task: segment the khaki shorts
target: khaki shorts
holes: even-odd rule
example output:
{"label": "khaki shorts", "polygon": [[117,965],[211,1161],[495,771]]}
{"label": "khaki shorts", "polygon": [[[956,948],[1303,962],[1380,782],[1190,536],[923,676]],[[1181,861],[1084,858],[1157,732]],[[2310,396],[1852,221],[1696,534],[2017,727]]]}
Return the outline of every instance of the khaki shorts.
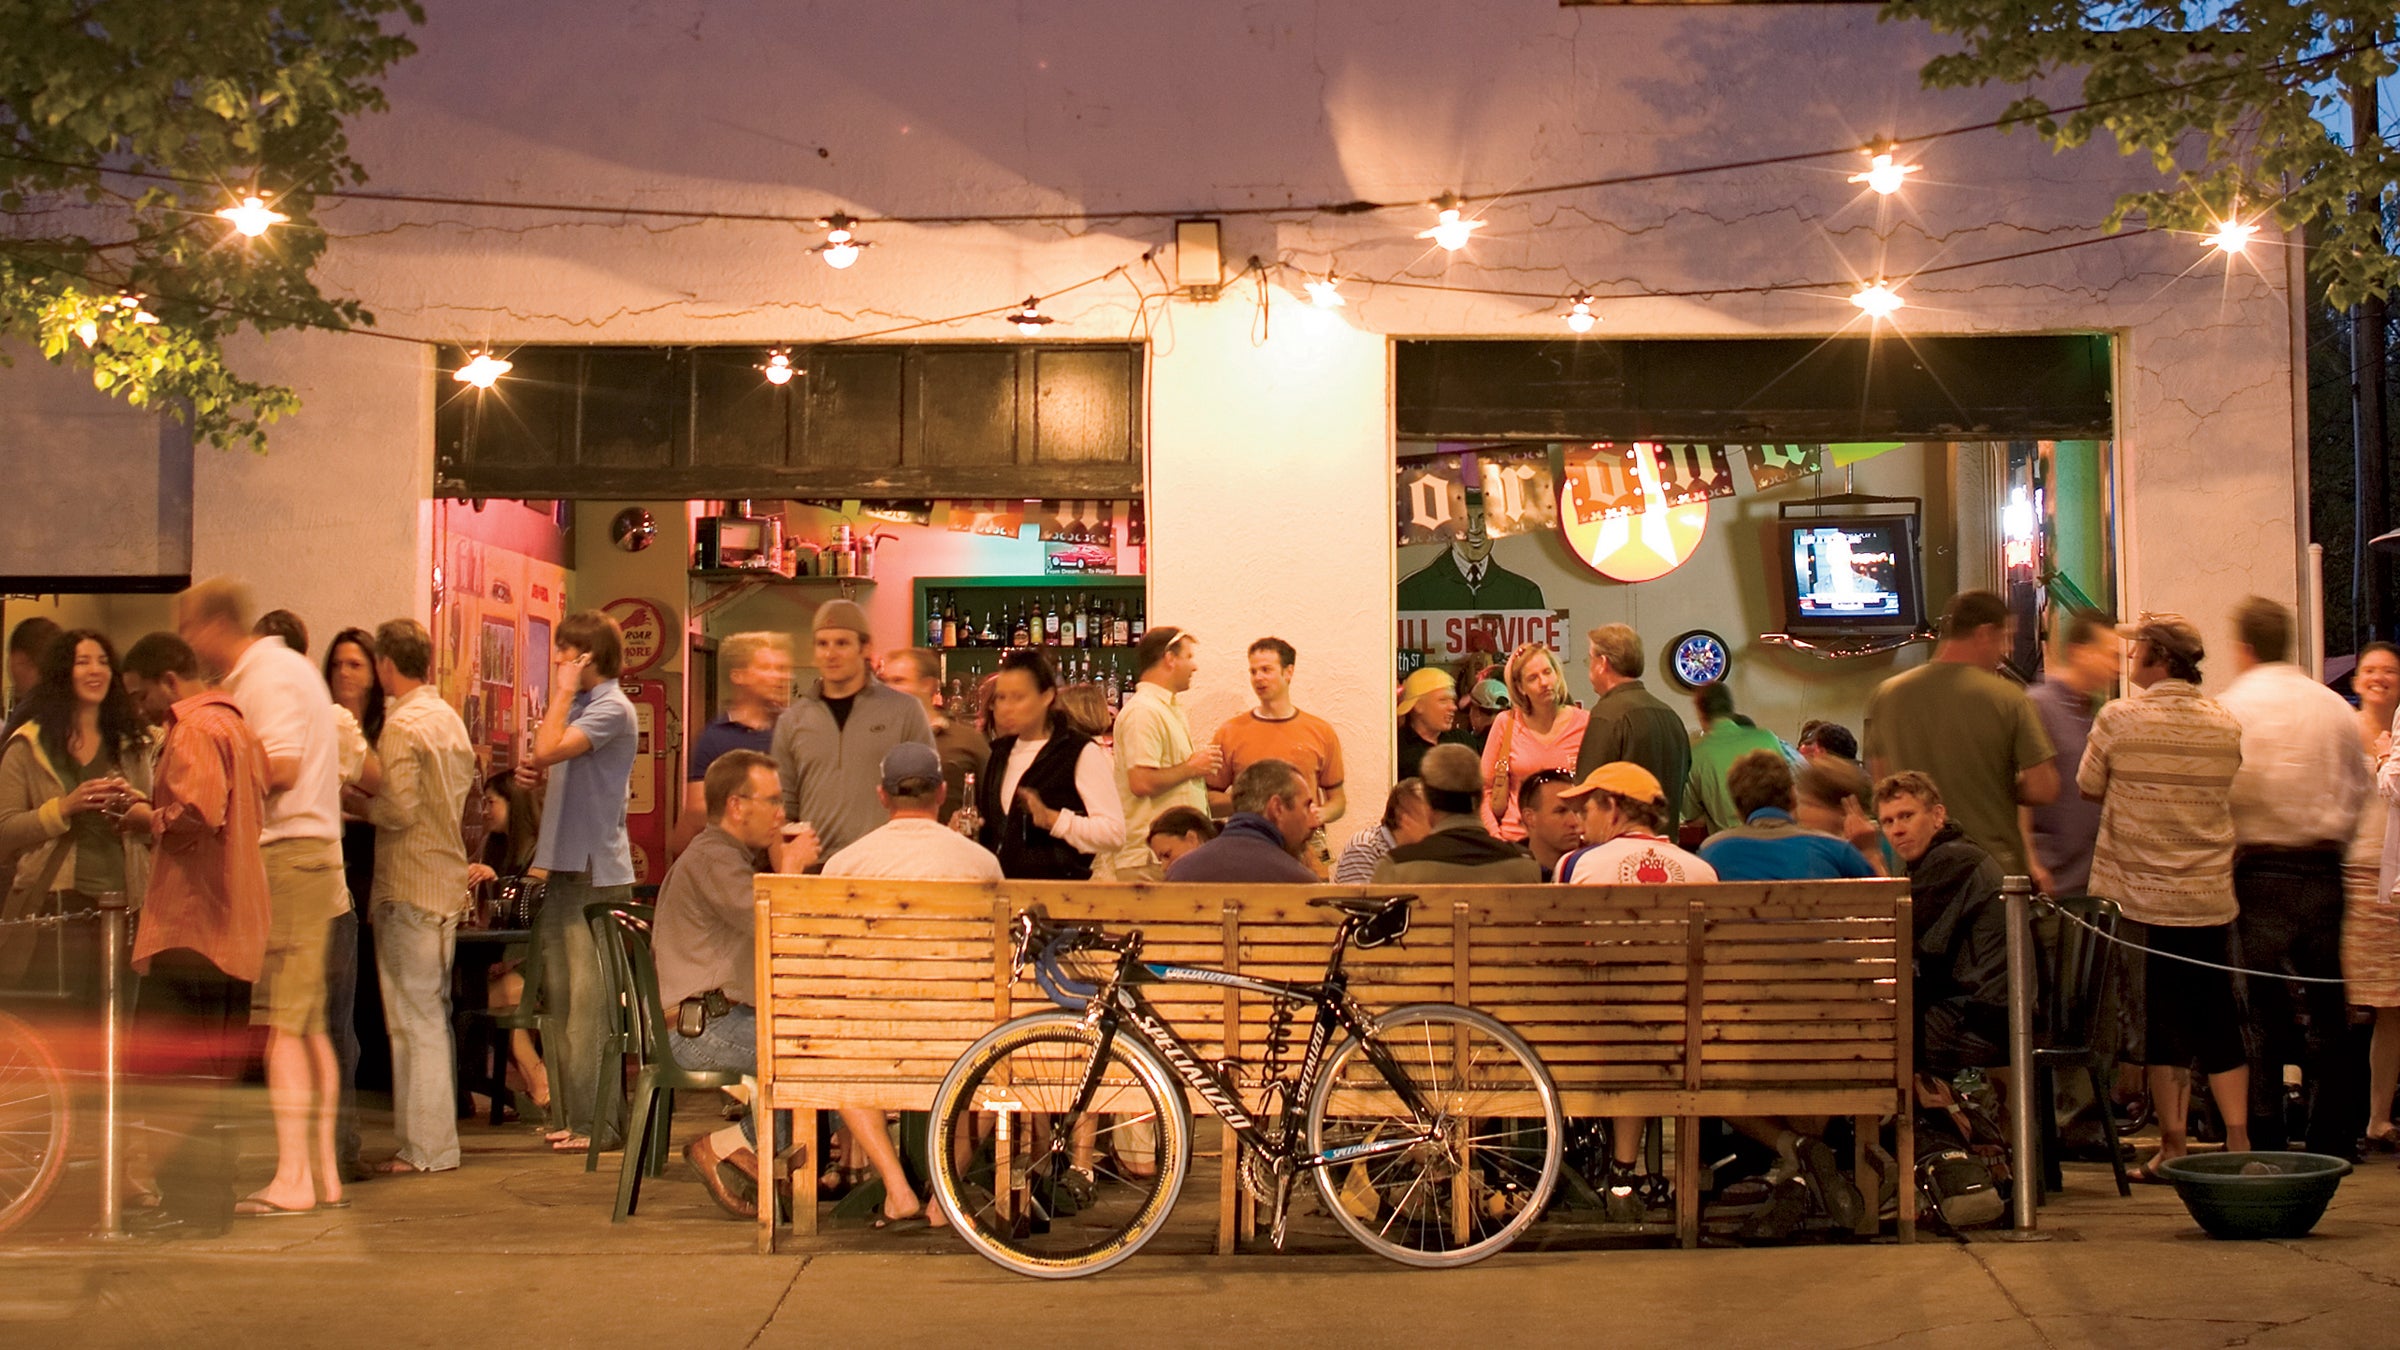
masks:
{"label": "khaki shorts", "polygon": [[270,899],[270,925],[262,974],[252,987],[251,1023],[289,1034],[321,1034],[327,1032],[327,964],[329,936],[333,920],[347,905],[340,846],[333,841],[292,839],[262,846]]}

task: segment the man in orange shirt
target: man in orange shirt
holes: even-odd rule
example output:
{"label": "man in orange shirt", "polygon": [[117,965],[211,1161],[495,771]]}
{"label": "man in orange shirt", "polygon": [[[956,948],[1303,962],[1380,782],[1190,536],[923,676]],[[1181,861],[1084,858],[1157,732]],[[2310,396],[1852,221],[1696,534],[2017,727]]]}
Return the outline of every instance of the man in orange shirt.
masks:
{"label": "man in orange shirt", "polygon": [[129,1230],[153,1236],[214,1235],[227,1229],[234,1211],[234,1134],[223,1118],[223,1088],[241,1075],[248,1057],[251,986],[262,972],[270,923],[269,894],[260,838],[270,772],[267,751],[232,699],[202,682],[194,651],[174,634],[152,633],[125,654],[123,680],[147,720],[164,728],[150,799],[127,810],[122,826],[152,833],[156,852],[131,961],[143,978],[134,1020],[137,1067],[166,1088],[145,1122],[159,1166],[155,1204],[143,1208],[138,1196],[125,1224]]}
{"label": "man in orange shirt", "polygon": [[1276,759],[1292,765],[1322,792],[1324,823],[1338,820],[1346,808],[1342,751],[1334,728],[1325,719],[1297,710],[1291,699],[1291,682],[1296,660],[1295,648],[1280,638],[1264,637],[1251,644],[1248,653],[1250,683],[1260,707],[1227,720],[1218,730],[1213,743],[1222,750],[1222,760],[1208,779],[1212,810],[1221,817],[1230,811],[1230,790],[1244,769],[1263,760]]}

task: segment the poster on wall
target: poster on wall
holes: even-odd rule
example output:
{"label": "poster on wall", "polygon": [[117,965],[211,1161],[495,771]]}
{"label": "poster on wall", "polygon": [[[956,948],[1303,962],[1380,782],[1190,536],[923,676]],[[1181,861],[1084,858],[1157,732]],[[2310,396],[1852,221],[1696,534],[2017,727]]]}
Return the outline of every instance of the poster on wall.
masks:
{"label": "poster on wall", "polygon": [[1660,459],[1645,445],[1631,447],[1632,489],[1641,503],[1633,513],[1613,513],[1592,508],[1580,499],[1585,484],[1598,481],[1606,491],[1620,491],[1615,475],[1624,472],[1624,448],[1604,443],[1569,448],[1565,457],[1566,471],[1561,487],[1560,533],[1572,555],[1595,571],[1616,581],[1642,582],[1668,574],[1693,556],[1705,532],[1709,509],[1706,498],[1680,505],[1671,505]]}
{"label": "poster on wall", "polygon": [[563,612],[566,568],[447,528],[434,625],[437,641],[435,686],[446,702],[459,709],[488,771],[498,772],[515,766],[543,712],[550,676],[550,635]]}
{"label": "poster on wall", "polygon": [[1539,642],[1557,651],[1569,628],[1568,611],[1551,609],[1539,583],[1504,566],[1493,556],[1493,537],[1486,522],[1486,496],[1479,488],[1460,491],[1458,532],[1452,542],[1423,567],[1401,579],[1397,588],[1398,649],[1444,662],[1479,652],[1503,654],[1526,642]]}

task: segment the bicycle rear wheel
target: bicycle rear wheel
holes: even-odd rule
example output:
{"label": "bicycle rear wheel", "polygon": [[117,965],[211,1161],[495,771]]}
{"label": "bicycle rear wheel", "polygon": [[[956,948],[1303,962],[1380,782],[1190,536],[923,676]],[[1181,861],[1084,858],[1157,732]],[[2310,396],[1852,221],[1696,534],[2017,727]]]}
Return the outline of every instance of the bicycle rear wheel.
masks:
{"label": "bicycle rear wheel", "polygon": [[1191,1139],[1189,1110],[1170,1070],[1148,1047],[1120,1036],[1111,1043],[1094,1097],[1081,1113],[1074,1105],[1098,1047],[1099,1033],[1074,1015],[1057,1011],[1015,1020],[984,1036],[954,1064],[934,1099],[928,1148],[933,1194],[962,1237],[979,1253],[1008,1269],[1039,1278],[1063,1278],[1097,1273],[1129,1257],[1154,1234],[1172,1209],[1189,1170]]}
{"label": "bicycle rear wheel", "polygon": [[[1348,1039],[1332,1054],[1311,1098],[1307,1123],[1309,1148],[1319,1154],[1432,1132],[1433,1137],[1403,1150],[1316,1168],[1318,1187],[1329,1212],[1359,1243],[1392,1260],[1417,1267],[1461,1267],[1506,1248],[1541,1214],[1559,1179],[1565,1124],[1555,1084],[1533,1050],[1506,1026],[1485,1014],[1450,1005],[1424,1004],[1397,1008],[1377,1019],[1370,1043]],[[1404,1078],[1431,1117],[1421,1122],[1393,1086]]]}
{"label": "bicycle rear wheel", "polygon": [[45,1042],[27,1023],[0,1012],[0,1235],[18,1227],[40,1209],[65,1169],[71,1131],[71,1105],[67,1080]]}

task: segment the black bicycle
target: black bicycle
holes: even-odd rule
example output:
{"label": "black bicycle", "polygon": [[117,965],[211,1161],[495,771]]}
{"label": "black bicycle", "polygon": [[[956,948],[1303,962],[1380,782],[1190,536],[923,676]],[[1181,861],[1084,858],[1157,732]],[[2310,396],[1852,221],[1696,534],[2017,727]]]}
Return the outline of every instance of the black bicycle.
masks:
{"label": "black bicycle", "polygon": [[[1506,1248],[1544,1210],[1560,1175],[1564,1121],[1554,1081],[1527,1042],[1492,1017],[1454,1004],[1413,1004],[1372,1017],[1348,993],[1344,953],[1397,941],[1408,929],[1411,895],[1313,901],[1342,915],[1322,981],[1288,984],[1215,969],[1141,961],[1142,934],[1055,923],[1037,909],[1015,918],[1015,974],[1031,966],[1040,988],[1062,1007],[1009,1021],[978,1040],[950,1068],[933,1102],[929,1156],[935,1197],[968,1244],[1001,1266],[1038,1278],[1091,1275],[1133,1255],[1165,1222],[1190,1171],[1193,1124],[1186,1088],[1218,1116],[1242,1145],[1240,1182],[1271,1216],[1273,1241],[1282,1248],[1294,1182],[1312,1174],[1327,1212],[1367,1248],[1412,1266],[1459,1267]],[[1263,1055],[1257,1063],[1207,1062],[1149,1005],[1141,986],[1197,983],[1272,999]],[[1309,1037],[1294,1072],[1283,1070],[1298,1008],[1314,1007]]]}

